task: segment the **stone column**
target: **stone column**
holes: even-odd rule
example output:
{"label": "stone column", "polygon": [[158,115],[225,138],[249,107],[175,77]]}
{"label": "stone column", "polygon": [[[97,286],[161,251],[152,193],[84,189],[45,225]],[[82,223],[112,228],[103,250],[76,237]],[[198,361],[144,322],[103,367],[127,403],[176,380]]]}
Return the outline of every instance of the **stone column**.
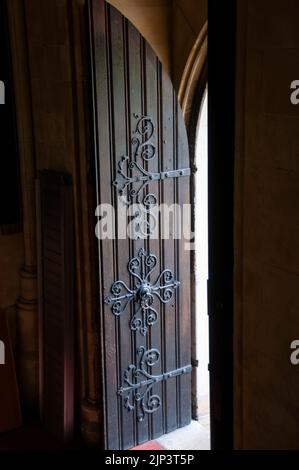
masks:
{"label": "stone column", "polygon": [[35,207],[35,165],[33,135],[31,99],[30,91],[31,87],[26,44],[26,28],[24,6],[23,0],[9,0],[7,4],[9,24],[13,73],[16,78],[14,82],[20,166],[22,192],[23,214],[24,256],[24,264],[20,272],[20,294],[17,304],[17,338],[16,358],[20,392],[24,410],[37,410],[38,398],[38,316],[37,293]]}

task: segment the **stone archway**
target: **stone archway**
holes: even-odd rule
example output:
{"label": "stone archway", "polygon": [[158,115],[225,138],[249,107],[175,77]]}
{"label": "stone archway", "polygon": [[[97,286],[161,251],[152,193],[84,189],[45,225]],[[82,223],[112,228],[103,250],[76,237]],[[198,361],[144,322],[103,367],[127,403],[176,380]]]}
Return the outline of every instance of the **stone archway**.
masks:
{"label": "stone archway", "polygon": [[202,83],[203,90],[205,88],[207,79],[206,69],[207,67],[207,54],[208,32],[208,25],[206,21],[199,34],[189,55],[180,84],[178,95],[186,125],[188,127],[192,110],[194,106],[194,101],[197,88]]}

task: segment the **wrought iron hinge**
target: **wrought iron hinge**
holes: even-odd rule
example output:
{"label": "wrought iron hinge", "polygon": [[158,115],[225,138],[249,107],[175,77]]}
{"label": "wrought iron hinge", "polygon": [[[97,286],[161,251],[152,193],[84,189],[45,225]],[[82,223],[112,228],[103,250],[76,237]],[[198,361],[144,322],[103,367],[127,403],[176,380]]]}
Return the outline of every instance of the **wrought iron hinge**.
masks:
{"label": "wrought iron hinge", "polygon": [[143,420],[146,414],[154,413],[161,405],[161,399],[159,395],[153,392],[153,386],[158,383],[173,377],[177,377],[191,372],[192,366],[188,365],[163,373],[156,375],[148,372],[148,368],[151,368],[157,364],[160,358],[160,353],[158,349],[152,349],[146,350],[143,346],[138,349],[137,353],[139,357],[138,365],[131,364],[124,372],[123,376],[124,386],[120,387],[117,392],[120,396],[124,397],[124,406],[128,411],[137,410],[137,419],[139,422]]}
{"label": "wrought iron hinge", "polygon": [[155,128],[151,118],[148,116],[140,116],[133,114],[137,121],[136,127],[133,132],[133,136],[131,140],[131,157],[124,155],[118,163],[118,167],[117,174],[113,183],[121,196],[123,196],[128,204],[135,202],[139,204],[143,204],[147,209],[152,205],[157,204],[157,196],[152,193],[144,195],[143,189],[152,181],[156,181],[165,180],[169,178],[177,178],[191,175],[191,168],[184,168],[164,171],[162,172],[151,172],[146,169],[145,164],[150,161],[156,158],[156,148],[154,144],[154,134]]}
{"label": "wrought iron hinge", "polygon": [[[124,191],[130,184],[137,183],[142,183],[139,189],[131,191],[131,196],[137,196],[147,183],[151,181],[156,181],[163,180],[169,178],[177,178],[183,176],[191,176],[191,169],[189,168],[179,169],[175,170],[171,170],[158,173],[149,172],[147,171],[135,162],[130,162],[128,157],[124,156],[121,160],[118,165],[119,169],[118,171],[119,175],[117,177],[113,182],[113,184],[117,189],[120,195],[123,195]],[[127,164],[131,170],[136,167],[139,171],[139,175],[129,176],[124,170],[124,166]]]}

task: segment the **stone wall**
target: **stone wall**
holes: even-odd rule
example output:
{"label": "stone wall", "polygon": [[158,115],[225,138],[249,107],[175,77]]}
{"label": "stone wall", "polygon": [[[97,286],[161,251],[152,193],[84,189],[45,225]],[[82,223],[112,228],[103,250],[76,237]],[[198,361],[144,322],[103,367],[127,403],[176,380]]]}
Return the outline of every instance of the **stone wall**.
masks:
{"label": "stone wall", "polygon": [[236,166],[236,225],[235,235],[236,287],[235,336],[236,444],[239,448],[270,449],[298,449],[298,419],[299,369],[290,364],[290,342],[299,338],[299,299],[298,295],[299,277],[299,143],[298,139],[299,117],[299,107],[290,104],[290,82],[299,78],[299,3],[295,0],[262,0],[246,0],[238,2],[237,65]]}

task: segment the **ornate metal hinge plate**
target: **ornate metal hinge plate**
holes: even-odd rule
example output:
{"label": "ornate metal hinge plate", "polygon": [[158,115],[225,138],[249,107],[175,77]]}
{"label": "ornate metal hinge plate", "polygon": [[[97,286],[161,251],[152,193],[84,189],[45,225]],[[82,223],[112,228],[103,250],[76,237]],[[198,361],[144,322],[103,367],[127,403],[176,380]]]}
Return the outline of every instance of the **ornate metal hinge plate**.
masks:
{"label": "ornate metal hinge plate", "polygon": [[139,116],[134,113],[134,117],[138,120],[131,140],[132,150],[132,157],[126,156],[122,157],[118,164],[118,168],[117,175],[113,183],[121,196],[124,196],[128,204],[135,202],[143,205],[148,209],[157,203],[157,198],[155,194],[151,193],[144,195],[142,190],[152,181],[164,180],[168,178],[177,178],[183,176],[191,176],[191,168],[185,168],[159,172],[150,172],[145,168],[145,164],[156,157],[156,149],[153,142],[154,130],[154,124],[149,116]]}
{"label": "ornate metal hinge plate", "polygon": [[146,350],[143,346],[138,349],[137,354],[139,355],[138,366],[131,364],[124,372],[123,377],[124,385],[118,389],[117,394],[124,397],[124,407],[128,409],[128,411],[137,410],[137,419],[140,423],[144,419],[145,415],[153,413],[161,406],[161,399],[159,395],[153,393],[153,386],[158,383],[166,380],[170,378],[179,376],[191,372],[193,366],[189,365],[167,372],[155,375],[148,372],[148,368],[152,368],[160,360],[160,351],[155,349]]}
{"label": "ornate metal hinge plate", "polygon": [[[187,168],[157,173],[147,171],[136,162],[129,161],[129,157],[123,156],[121,160],[118,164],[119,171],[118,169],[119,176],[114,180],[113,184],[117,188],[118,192],[122,195],[127,188],[134,183],[140,183],[139,189],[132,189],[129,193],[130,198],[136,197],[138,203],[140,203],[139,196],[143,188],[151,181],[156,181],[163,180],[168,178],[172,178],[191,175],[191,169]],[[138,170],[137,174],[133,176],[128,175],[128,168],[131,170],[136,169]],[[143,200],[143,204],[148,205],[148,197],[146,201]],[[156,199],[156,197],[151,196],[153,204]]]}
{"label": "ornate metal hinge plate", "polygon": [[153,306],[155,296],[165,305],[172,299],[175,289],[179,288],[180,282],[175,280],[173,272],[169,269],[165,269],[161,272],[153,283],[149,279],[157,264],[157,257],[151,253],[147,254],[143,248],[138,251],[138,256],[131,259],[128,264],[128,270],[134,279],[134,288],[129,288],[125,282],[121,280],[115,281],[111,287],[111,295],[105,298],[104,302],[111,306],[113,315],[119,316],[124,313],[128,304],[132,301],[138,304],[137,310],[134,314],[130,321],[130,329],[133,331],[138,331],[144,336],[148,333],[148,328],[156,323],[158,318],[158,312]]}

